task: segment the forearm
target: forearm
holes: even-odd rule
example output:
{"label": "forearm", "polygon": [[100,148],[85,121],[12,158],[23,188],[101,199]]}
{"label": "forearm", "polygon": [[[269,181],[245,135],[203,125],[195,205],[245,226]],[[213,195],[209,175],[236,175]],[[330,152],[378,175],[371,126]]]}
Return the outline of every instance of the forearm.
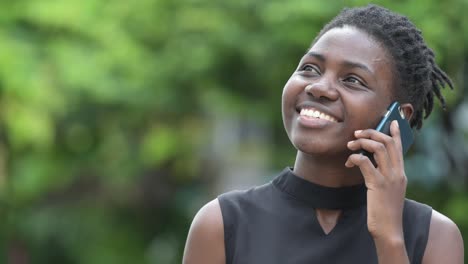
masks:
{"label": "forearm", "polygon": [[378,261],[379,264],[410,264],[410,262],[407,253],[403,236],[399,237],[380,239],[374,239],[375,244],[377,253]]}

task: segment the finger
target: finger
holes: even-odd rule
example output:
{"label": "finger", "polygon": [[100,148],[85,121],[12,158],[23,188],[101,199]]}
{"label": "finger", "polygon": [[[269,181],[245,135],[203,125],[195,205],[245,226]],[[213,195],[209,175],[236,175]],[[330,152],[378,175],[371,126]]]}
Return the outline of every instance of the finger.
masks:
{"label": "finger", "polygon": [[356,140],[348,142],[348,148],[353,151],[357,151],[358,150],[363,149],[373,154],[376,163],[379,169],[386,175],[391,171],[392,164],[385,145],[383,143],[370,139],[365,138],[361,138]]}
{"label": "finger", "polygon": [[367,188],[372,189],[371,187],[382,182],[384,180],[383,177],[373,165],[369,158],[364,155],[360,154],[351,154],[348,158],[345,164],[346,167],[350,168],[356,166],[358,166],[364,178],[365,182]]}
{"label": "finger", "polygon": [[403,162],[403,150],[400,131],[398,121],[395,120],[391,122],[390,131],[395,143],[395,154],[392,150],[390,153],[390,156],[393,156],[396,161],[400,164],[404,163]]}
{"label": "finger", "polygon": [[[393,137],[380,132],[373,129],[365,129],[367,130],[357,131],[355,133],[356,138],[368,138],[379,142],[385,145],[387,151],[390,158],[391,166],[397,166],[401,165],[401,162],[402,158],[400,153],[402,153],[401,149],[402,148],[398,149],[396,143],[396,138]],[[392,123],[391,126],[392,128]],[[401,146],[401,141],[400,144]]]}

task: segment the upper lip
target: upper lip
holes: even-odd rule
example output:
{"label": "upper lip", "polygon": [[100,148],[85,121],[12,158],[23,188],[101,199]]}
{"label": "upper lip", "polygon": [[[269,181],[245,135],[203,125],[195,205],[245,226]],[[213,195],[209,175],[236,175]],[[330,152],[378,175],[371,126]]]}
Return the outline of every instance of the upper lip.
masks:
{"label": "upper lip", "polygon": [[322,105],[311,102],[301,102],[303,103],[299,103],[296,107],[296,110],[299,114],[302,109],[312,109],[320,112],[330,116],[334,118],[339,122],[342,122],[342,118],[338,117],[338,115],[333,113],[328,109],[327,109]]}

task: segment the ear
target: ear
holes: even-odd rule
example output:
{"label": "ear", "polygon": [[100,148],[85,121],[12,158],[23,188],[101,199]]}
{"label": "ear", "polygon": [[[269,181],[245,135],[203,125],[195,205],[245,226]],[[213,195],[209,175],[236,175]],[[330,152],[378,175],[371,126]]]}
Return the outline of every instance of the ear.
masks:
{"label": "ear", "polygon": [[414,112],[414,109],[412,105],[413,104],[407,103],[400,105],[400,107],[404,114],[406,119],[409,121],[410,121],[412,116]]}

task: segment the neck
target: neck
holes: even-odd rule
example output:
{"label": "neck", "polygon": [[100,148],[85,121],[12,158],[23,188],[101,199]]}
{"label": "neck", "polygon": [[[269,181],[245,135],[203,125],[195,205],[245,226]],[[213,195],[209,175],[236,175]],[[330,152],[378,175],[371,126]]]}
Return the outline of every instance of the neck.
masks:
{"label": "neck", "polygon": [[329,187],[340,187],[356,185],[364,182],[362,175],[358,167],[348,168],[344,165],[350,153],[340,156],[329,156],[311,155],[298,151],[293,171],[298,176],[313,183]]}

